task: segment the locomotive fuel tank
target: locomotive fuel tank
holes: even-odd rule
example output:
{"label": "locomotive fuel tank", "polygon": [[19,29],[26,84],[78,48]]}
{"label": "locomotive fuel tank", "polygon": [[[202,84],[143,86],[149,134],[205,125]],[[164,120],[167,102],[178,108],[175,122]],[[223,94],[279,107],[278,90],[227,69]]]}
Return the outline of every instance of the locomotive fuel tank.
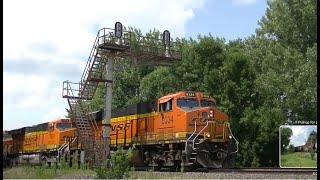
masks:
{"label": "locomotive fuel tank", "polygon": [[22,164],[41,164],[41,156],[38,154],[27,154],[23,155],[20,155],[19,158],[19,163]]}

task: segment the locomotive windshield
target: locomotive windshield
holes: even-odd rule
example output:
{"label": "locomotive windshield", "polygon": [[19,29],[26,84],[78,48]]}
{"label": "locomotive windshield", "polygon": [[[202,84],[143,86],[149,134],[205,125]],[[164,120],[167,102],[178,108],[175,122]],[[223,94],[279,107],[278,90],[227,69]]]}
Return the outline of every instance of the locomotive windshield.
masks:
{"label": "locomotive windshield", "polygon": [[214,101],[208,100],[201,100],[201,107],[208,107],[208,106],[212,107],[216,106],[216,103]]}
{"label": "locomotive windshield", "polygon": [[65,130],[71,128],[71,124],[69,123],[59,123],[58,122],[57,127],[59,131]]}
{"label": "locomotive windshield", "polygon": [[197,99],[178,99],[177,102],[177,106],[184,109],[192,109],[198,107],[199,107],[199,103]]}

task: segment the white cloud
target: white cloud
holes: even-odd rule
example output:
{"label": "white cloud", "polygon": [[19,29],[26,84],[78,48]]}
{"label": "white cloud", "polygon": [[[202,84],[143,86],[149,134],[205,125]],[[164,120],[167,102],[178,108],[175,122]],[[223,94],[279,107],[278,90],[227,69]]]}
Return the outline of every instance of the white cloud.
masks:
{"label": "white cloud", "polygon": [[18,101],[17,108],[31,108],[35,107],[35,108],[39,106],[41,104],[42,104],[41,100],[41,96],[35,94],[31,94],[33,95],[28,96],[24,99],[22,99],[19,103]]}
{"label": "white cloud", "polygon": [[4,93],[5,96],[16,95],[23,92],[26,93],[36,93],[34,94],[40,93],[44,91],[48,85],[47,81],[44,77],[40,77],[35,75],[26,75],[18,73],[11,73],[6,71],[3,73]]}
{"label": "white cloud", "polygon": [[[181,36],[185,34],[184,26],[187,21],[194,17],[193,9],[200,8],[204,5],[204,0],[200,1],[193,1],[189,0],[179,1],[168,0],[156,1],[143,0],[133,1],[129,0],[115,1],[104,1],[100,0],[84,1],[71,0],[67,1],[58,0],[50,1],[32,0],[28,1],[4,0],[4,57],[9,59],[29,57],[36,57],[42,53],[35,49],[29,49],[28,46],[32,43],[38,43],[45,42],[57,47],[58,53],[67,56],[79,52],[90,52],[97,30],[103,27],[113,27],[115,21],[120,21],[125,25],[135,26],[145,31],[155,27],[161,30],[168,29],[176,36]],[[95,28],[94,32],[89,32]],[[41,54],[45,56],[49,54]]]}
{"label": "white cloud", "polygon": [[304,135],[305,133],[305,127],[303,126],[293,126],[289,127],[292,129],[293,136],[295,136]]}
{"label": "white cloud", "polygon": [[[133,26],[140,29],[144,32],[154,28],[158,29],[161,31],[168,29],[173,37],[180,37],[185,35],[185,23],[195,17],[194,10],[203,8],[206,0],[135,0],[137,1],[125,0],[116,1],[112,0],[93,0],[89,1],[73,0],[64,1],[60,0],[31,0],[27,1],[19,0],[4,0],[4,11],[3,15],[4,25],[3,34],[4,40],[3,44],[4,58],[4,128],[13,126],[7,125],[16,122],[12,115],[12,112],[29,111],[28,115],[16,113],[14,117],[22,121],[25,119],[33,123],[41,123],[40,117],[47,119],[55,118],[65,113],[65,109],[67,106],[66,100],[61,97],[62,81],[67,80],[78,82],[80,79],[90,52],[97,32],[100,28],[107,27],[113,27],[116,21],[120,21],[126,26]],[[38,110],[36,115],[30,110]]]}
{"label": "white cloud", "polygon": [[257,1],[258,0],[232,0],[232,4],[238,6],[243,6],[255,4]]}

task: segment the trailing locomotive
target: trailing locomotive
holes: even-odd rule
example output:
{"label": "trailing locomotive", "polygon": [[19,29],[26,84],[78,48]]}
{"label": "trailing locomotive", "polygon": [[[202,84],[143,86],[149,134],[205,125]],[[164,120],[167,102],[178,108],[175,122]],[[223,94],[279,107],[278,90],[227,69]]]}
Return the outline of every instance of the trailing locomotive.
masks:
{"label": "trailing locomotive", "polygon": [[57,162],[57,155],[58,157],[60,152],[61,154],[63,149],[67,148],[78,149],[78,142],[76,136],[76,128],[74,128],[70,119],[58,119],[53,121],[36,125],[31,127],[24,127],[22,128],[4,132],[3,145],[3,153],[7,165],[20,164],[45,164],[50,165]]}
{"label": "trailing locomotive", "polygon": [[[132,148],[134,153],[133,162],[135,166],[144,166],[148,165],[160,168],[164,166],[177,167],[183,163],[185,167],[195,168],[199,167],[214,168],[230,168],[234,167],[234,161],[238,148],[238,143],[231,131],[228,116],[217,108],[215,99],[200,92],[180,92],[166,95],[153,102],[145,102],[113,110],[111,117],[110,139],[111,137],[110,148],[112,152],[121,146],[125,149]],[[5,157],[20,157],[19,162],[32,163],[31,157],[36,157],[38,163],[46,159],[46,161],[55,162],[53,157],[58,157],[65,150],[72,153],[77,150],[81,150],[81,145],[77,140],[76,130],[69,119],[61,119],[51,123],[47,123],[43,125],[44,129],[32,132],[19,132],[17,136],[17,130],[9,131],[12,136],[12,140],[11,153],[7,153]],[[104,120],[101,112],[94,112],[89,115],[93,117],[99,126],[98,136],[102,137]],[[64,130],[58,128],[62,120],[67,124]],[[24,157],[29,157],[29,161],[23,161]],[[45,140],[40,141],[42,135]],[[4,140],[4,144],[9,142]],[[21,143],[17,146],[17,142]]]}

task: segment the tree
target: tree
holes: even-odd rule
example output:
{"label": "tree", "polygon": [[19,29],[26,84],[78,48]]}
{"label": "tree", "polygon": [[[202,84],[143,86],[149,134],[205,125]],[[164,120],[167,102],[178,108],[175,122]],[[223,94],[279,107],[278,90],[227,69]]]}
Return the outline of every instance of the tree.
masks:
{"label": "tree", "polygon": [[290,137],[292,136],[292,132],[291,128],[283,127],[281,129],[281,152],[285,152],[290,142]]}
{"label": "tree", "polygon": [[65,115],[65,118],[71,118],[72,116],[71,111],[67,108],[65,108],[67,113],[67,115]]}
{"label": "tree", "polygon": [[175,88],[176,84],[175,77],[173,76],[172,75],[167,67],[162,67],[158,68],[154,71],[146,76],[142,78],[140,85],[141,99],[141,100],[146,101],[155,100],[155,99],[165,95],[168,93],[171,93],[176,91],[179,90]]}
{"label": "tree", "polygon": [[306,143],[307,144],[313,144],[317,142],[317,132],[316,131],[312,131],[309,135],[307,140]]}
{"label": "tree", "polygon": [[295,149],[294,145],[292,144],[290,144],[287,150],[289,153],[293,153]]}
{"label": "tree", "polygon": [[257,30],[257,34],[261,36],[265,36],[271,39],[275,39],[283,45],[287,47],[291,47],[297,49],[302,53],[306,53],[307,49],[313,47],[315,43],[317,43],[317,0],[270,0],[267,2],[268,6],[266,13],[263,17],[259,23],[260,26]]}

